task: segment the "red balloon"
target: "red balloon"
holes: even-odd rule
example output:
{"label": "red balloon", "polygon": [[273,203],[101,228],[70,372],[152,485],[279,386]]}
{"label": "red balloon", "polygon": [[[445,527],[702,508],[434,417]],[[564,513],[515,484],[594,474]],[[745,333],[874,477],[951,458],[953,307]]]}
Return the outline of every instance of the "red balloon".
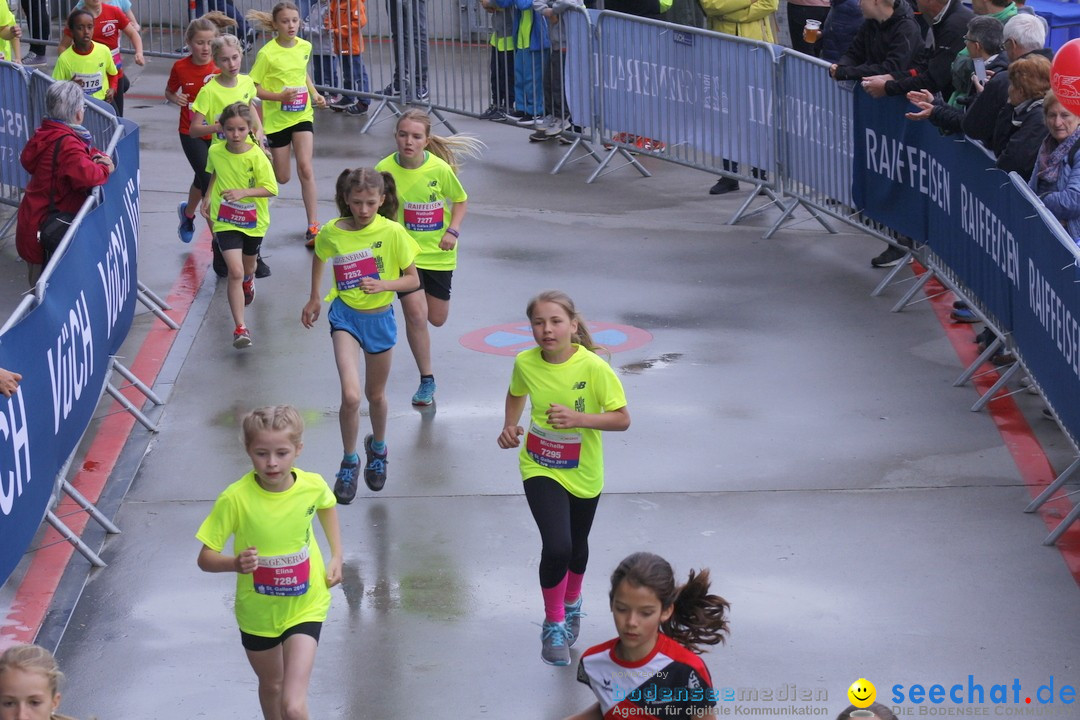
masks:
{"label": "red balloon", "polygon": [[1051,87],[1062,106],[1076,115],[1080,115],[1080,38],[1071,40],[1063,45],[1054,56],[1051,68]]}

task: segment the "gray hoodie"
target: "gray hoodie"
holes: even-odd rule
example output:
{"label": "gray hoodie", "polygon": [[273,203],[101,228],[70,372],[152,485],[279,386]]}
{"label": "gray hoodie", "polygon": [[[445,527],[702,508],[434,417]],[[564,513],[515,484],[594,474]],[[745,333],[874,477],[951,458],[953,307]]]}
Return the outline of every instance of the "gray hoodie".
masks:
{"label": "gray hoodie", "polygon": [[[556,15],[560,16],[572,7],[584,7],[583,0],[533,0],[533,10],[538,15],[542,15],[542,11],[549,8],[553,10]],[[559,23],[548,22],[549,36],[552,50],[562,50],[564,45],[561,17]]]}

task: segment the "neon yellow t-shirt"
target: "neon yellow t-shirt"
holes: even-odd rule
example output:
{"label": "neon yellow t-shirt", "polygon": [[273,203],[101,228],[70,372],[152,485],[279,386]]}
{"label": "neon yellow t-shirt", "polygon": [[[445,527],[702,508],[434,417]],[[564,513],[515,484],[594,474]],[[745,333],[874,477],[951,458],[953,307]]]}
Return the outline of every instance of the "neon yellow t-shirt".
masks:
{"label": "neon yellow t-shirt", "polygon": [[446,200],[455,203],[467,201],[467,194],[450,166],[443,160],[428,152],[424,163],[414,171],[404,168],[398,163],[396,153],[389,155],[376,165],[377,170],[390,172],[396,181],[399,209],[397,219],[417,242],[420,247],[420,254],[416,260],[417,267],[430,270],[454,270],[457,264],[457,246],[451,251],[440,250],[439,244],[449,224],[449,213]]}
{"label": "neon yellow t-shirt", "polygon": [[[220,76],[216,76],[205,84],[198,93],[190,106],[193,112],[202,114],[209,125],[217,124],[220,113],[229,105],[238,102],[249,104],[256,95],[255,85],[249,76],[240,74],[236,78],[236,86],[231,88],[225,87],[218,81]],[[220,134],[215,134],[212,140],[213,144],[224,143],[224,137]]]}
{"label": "neon yellow t-shirt", "polygon": [[307,69],[311,54],[311,43],[298,37],[293,47],[285,48],[274,37],[260,49],[250,75],[253,81],[265,90],[276,93],[288,88],[295,88],[299,92],[294,101],[288,105],[275,101],[263,100],[263,116],[265,133],[271,133],[281,131],[303,121],[313,121],[314,115],[307,85]]}
{"label": "neon yellow t-shirt", "polygon": [[216,175],[210,202],[210,213],[213,231],[237,231],[252,237],[265,237],[269,224],[268,197],[246,198],[237,202],[225,202],[221,194],[230,189],[246,189],[258,187],[266,188],[276,195],[278,188],[272,165],[263,151],[252,145],[247,146],[247,151],[240,154],[231,153],[224,142],[210,146],[205,170]]}
{"label": "neon yellow t-shirt", "polygon": [[316,511],[333,507],[337,502],[321,475],[293,468],[295,483],[285,492],[270,492],[259,486],[253,470],[227,487],[217,499],[210,513],[198,530],[195,538],[214,551],[224,552],[231,536],[234,555],[251,546],[258,550],[259,567],[254,574],[236,574],[235,613],[241,632],[264,637],[277,637],[289,628],[304,622],[321,622],[325,620],[330,604],[330,593],[326,586],[326,570],[319,547],[311,532]]}
{"label": "neon yellow t-shirt", "polygon": [[73,80],[82,86],[84,93],[103,101],[109,88],[108,76],[114,76],[118,74],[110,49],[101,43],[94,42],[92,51],[86,55],[77,54],[73,45],[59,55],[51,76],[58,80]]}
{"label": "neon yellow t-shirt", "polygon": [[625,392],[616,374],[602,357],[574,343],[575,352],[565,363],[553,364],[544,360],[538,347],[521,352],[516,357],[509,390],[516,397],[530,396],[530,420],[519,457],[519,464],[523,479],[539,476],[551,477],[573,495],[583,498],[595,497],[603,490],[604,479],[601,431],[592,429],[555,430],[548,422],[546,412],[553,402],[589,414],[616,410],[626,405]]}
{"label": "neon yellow t-shirt", "polygon": [[[16,25],[16,21],[14,15],[6,1],[0,0],[0,28],[10,27]],[[0,38],[0,59],[11,62],[17,59],[13,57],[11,41]]]}
{"label": "neon yellow t-shirt", "polygon": [[339,218],[323,225],[316,238],[314,252],[319,259],[330,263],[334,282],[330,292],[324,299],[330,301],[339,296],[350,307],[360,310],[372,310],[391,304],[396,296],[393,292],[366,294],[358,287],[363,277],[373,276],[379,279],[392,280],[399,278],[408,267],[413,264],[419,251],[415,241],[396,223],[378,214],[368,226],[358,231],[346,230],[338,227]]}

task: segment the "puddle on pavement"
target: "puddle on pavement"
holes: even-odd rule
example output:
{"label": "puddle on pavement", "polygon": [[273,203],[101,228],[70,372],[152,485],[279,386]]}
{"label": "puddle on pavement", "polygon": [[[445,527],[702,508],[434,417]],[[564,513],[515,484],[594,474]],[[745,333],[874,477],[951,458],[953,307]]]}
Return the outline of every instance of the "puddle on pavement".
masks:
{"label": "puddle on pavement", "polygon": [[634,374],[640,374],[646,370],[653,369],[660,369],[672,364],[682,358],[683,353],[665,353],[656,358],[650,358],[638,362],[630,363],[620,366],[620,370],[625,373]]}

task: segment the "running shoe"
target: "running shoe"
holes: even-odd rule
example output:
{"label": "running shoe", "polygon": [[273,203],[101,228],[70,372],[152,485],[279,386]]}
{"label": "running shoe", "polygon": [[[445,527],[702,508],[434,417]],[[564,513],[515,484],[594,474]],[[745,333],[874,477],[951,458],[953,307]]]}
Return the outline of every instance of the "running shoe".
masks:
{"label": "running shoe", "polygon": [[236,327],[233,337],[233,347],[237,349],[242,349],[250,347],[252,343],[248,329],[245,326],[241,325]]}
{"label": "running shoe", "polygon": [[315,245],[315,240],[320,228],[319,224],[316,223],[309,226],[305,234],[305,246],[310,249],[313,249]]}
{"label": "running shoe", "polygon": [[579,636],[581,619],[585,615],[581,610],[583,598],[579,596],[578,600],[571,604],[564,605],[565,614],[565,618],[564,622],[567,636],[568,646],[573,646]]}
{"label": "running shoe", "polygon": [[364,480],[370,490],[377,492],[383,489],[387,478],[388,452],[381,454],[376,453],[372,448],[373,434],[368,434],[364,439],[364,447],[366,458],[366,462],[364,470]]}
{"label": "running shoe", "polygon": [[192,241],[194,234],[194,217],[186,216],[187,202],[179,202],[177,209],[179,217],[178,235],[182,242],[189,243]]}
{"label": "running shoe", "polygon": [[271,271],[267,263],[262,258],[260,253],[257,257],[256,269],[255,274],[255,278],[260,279],[271,276]]}
{"label": "running shoe", "polygon": [[418,100],[424,101],[428,99],[429,93],[428,89],[425,85],[421,85],[417,90],[416,96]]}
{"label": "running shoe", "polygon": [[345,114],[355,116],[361,115],[367,112],[369,108],[369,104],[367,102],[357,101],[345,108]]}
{"label": "running shoe", "polygon": [[549,136],[556,136],[566,129],[567,129],[568,125],[567,121],[560,117],[552,116],[551,121],[544,129]]}
{"label": "running shoe", "polygon": [[540,124],[542,121],[542,116],[536,115],[525,115],[516,121],[516,125],[523,127],[531,127]]}
{"label": "running shoe", "polygon": [[249,275],[244,277],[242,285],[244,297],[245,306],[249,305],[253,302],[255,295],[254,275]]}
{"label": "running shoe", "polygon": [[351,503],[355,497],[357,490],[356,476],[359,464],[346,462],[342,461],[339,470],[336,474],[336,480],[333,492],[338,503],[342,505],[347,505]]}
{"label": "running shoe", "polygon": [[566,628],[564,622],[555,622],[545,621],[542,626],[541,638],[542,642],[541,658],[547,664],[559,666],[566,666],[570,664],[570,655]]}
{"label": "running shoe", "polygon": [[22,59],[22,64],[29,66],[40,66],[46,64],[46,55],[37,53],[30,51]]}
{"label": "running shoe", "polygon": [[955,323],[964,323],[971,324],[980,322],[980,318],[974,311],[969,308],[956,308],[950,312],[950,319]]}
{"label": "running shoe", "polygon": [[733,178],[721,177],[717,181],[709,190],[709,194],[714,195],[719,195],[737,191],[739,190],[739,182]]}
{"label": "running shoe", "polygon": [[412,404],[418,406],[429,406],[433,404],[433,397],[436,390],[436,384],[433,378],[421,378],[420,384],[417,391],[412,398]]}

